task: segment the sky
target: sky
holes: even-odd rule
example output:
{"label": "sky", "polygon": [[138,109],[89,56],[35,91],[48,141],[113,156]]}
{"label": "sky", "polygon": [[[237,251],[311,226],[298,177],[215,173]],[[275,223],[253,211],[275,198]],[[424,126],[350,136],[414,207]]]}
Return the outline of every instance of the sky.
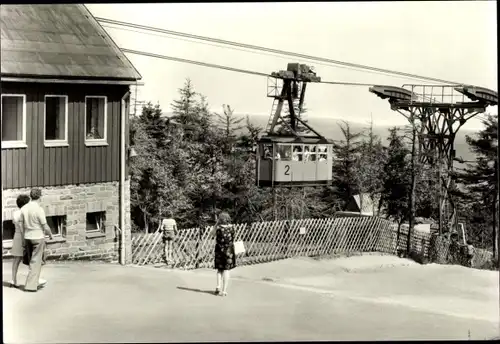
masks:
{"label": "sky", "polygon": [[[442,79],[485,87],[497,91],[497,52],[496,1],[473,1],[419,2],[393,1],[389,2],[255,3],[218,3],[86,4],[94,16],[255,45]],[[131,54],[126,55],[142,75],[145,85],[140,88],[138,99],[160,104],[163,112],[171,112],[170,105],[187,78],[191,79],[196,91],[206,96],[212,111],[222,112],[222,104],[229,104],[237,114],[270,115],[273,99],[266,97],[267,81],[265,77],[244,74]],[[371,73],[308,60],[219,47],[155,33],[148,33],[129,28],[121,29],[104,24],[105,28],[119,47],[267,73],[286,69],[287,62],[299,62],[314,66],[317,73],[324,81],[340,81],[401,86],[405,84],[424,84],[424,81]],[[315,84],[309,83],[305,98],[309,117],[329,117],[367,124],[372,118],[376,125],[405,125],[406,119],[390,108],[389,104],[368,91],[368,87]],[[463,127],[470,129],[481,128],[481,122],[476,118]],[[497,107],[489,107],[488,111],[497,115]]]}

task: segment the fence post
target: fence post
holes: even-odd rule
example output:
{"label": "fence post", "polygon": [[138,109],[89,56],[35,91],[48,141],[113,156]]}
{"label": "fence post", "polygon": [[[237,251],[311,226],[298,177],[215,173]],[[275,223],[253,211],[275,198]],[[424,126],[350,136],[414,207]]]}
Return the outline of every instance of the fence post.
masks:
{"label": "fence post", "polygon": [[200,226],[198,230],[198,237],[196,243],[196,247],[195,264],[195,268],[198,269],[200,264],[200,251],[202,240],[202,230],[203,226]]}
{"label": "fence post", "polygon": [[289,257],[290,247],[289,248],[290,243],[291,227],[290,221],[288,220],[286,220],[285,225],[285,256],[288,257]]}

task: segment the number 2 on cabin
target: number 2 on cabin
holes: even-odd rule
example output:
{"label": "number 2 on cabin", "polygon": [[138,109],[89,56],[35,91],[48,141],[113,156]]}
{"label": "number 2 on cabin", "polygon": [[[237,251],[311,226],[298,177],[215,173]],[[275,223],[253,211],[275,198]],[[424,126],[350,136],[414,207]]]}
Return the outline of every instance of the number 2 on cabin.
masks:
{"label": "number 2 on cabin", "polygon": [[285,165],[285,170],[284,175],[289,176],[287,175],[291,175],[289,174],[290,166],[291,165]]}

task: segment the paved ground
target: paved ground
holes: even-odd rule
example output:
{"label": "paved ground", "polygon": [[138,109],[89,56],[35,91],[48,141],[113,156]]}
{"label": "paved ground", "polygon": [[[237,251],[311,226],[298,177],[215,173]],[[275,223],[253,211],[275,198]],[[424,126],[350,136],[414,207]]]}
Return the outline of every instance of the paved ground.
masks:
{"label": "paved ground", "polygon": [[[311,259],[296,259],[238,268],[233,271],[233,278],[227,299],[211,295],[215,281],[214,272],[206,269],[189,272],[99,264],[49,264],[44,269],[43,275],[49,282],[46,288],[37,293],[27,293],[3,286],[4,343],[39,343],[207,341],[340,340],[447,339],[483,339],[499,336],[499,272],[481,271],[457,267],[431,265],[419,266],[409,261],[388,257],[368,256],[317,262]],[[3,281],[10,279],[10,263],[3,263]],[[21,275],[26,275],[26,270],[21,270]]]}

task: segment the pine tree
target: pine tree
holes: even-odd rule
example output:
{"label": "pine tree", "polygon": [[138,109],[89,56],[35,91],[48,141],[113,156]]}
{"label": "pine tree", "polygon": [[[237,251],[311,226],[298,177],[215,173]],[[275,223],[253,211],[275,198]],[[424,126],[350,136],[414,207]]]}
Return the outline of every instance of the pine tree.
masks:
{"label": "pine tree", "polygon": [[361,146],[361,159],[359,159],[359,166],[358,166],[360,182],[360,189],[361,193],[368,193],[373,203],[373,213],[376,214],[378,209],[377,204],[376,204],[383,187],[382,176],[386,157],[385,154],[385,149],[382,144],[381,139],[373,132],[373,120],[368,128]]}
{"label": "pine tree", "polygon": [[354,195],[359,194],[359,178],[357,169],[358,165],[358,161],[361,151],[361,143],[357,140],[361,137],[361,133],[351,131],[349,123],[344,121],[339,126],[345,139],[333,143],[333,176],[332,187],[330,188],[331,197],[329,202],[333,207],[335,203],[343,210]]}
{"label": "pine tree", "polygon": [[244,131],[238,136],[237,143],[237,147],[248,152],[254,152],[258,140],[260,135],[264,130],[264,128],[254,125],[251,121],[249,116],[247,115],[245,119]]}
{"label": "pine tree", "polygon": [[139,121],[144,125],[144,129],[148,134],[154,141],[154,149],[161,149],[165,147],[167,136],[167,120],[162,116],[162,112],[160,107],[158,104],[153,106],[152,102],[148,102],[142,109],[142,113],[139,117]]}
{"label": "pine tree", "polygon": [[194,134],[193,135],[194,140],[198,142],[203,143],[205,134],[210,132],[214,124],[213,121],[213,115],[209,109],[210,107],[206,97],[204,95],[197,93],[198,97],[195,107],[195,115],[193,118],[193,122],[195,127],[193,130]]}
{"label": "pine tree", "polygon": [[156,158],[153,153],[155,150],[150,148],[156,145],[155,141],[148,133],[145,129],[147,125],[138,118],[134,118],[131,122],[131,138],[134,143],[134,148],[137,152],[136,158],[131,161],[130,165],[131,211],[134,229],[142,229],[146,232],[149,232],[150,220],[155,212],[155,206],[153,202],[155,196],[152,191],[153,187],[153,183],[151,180],[151,161]]}
{"label": "pine tree", "polygon": [[210,114],[208,110],[208,105],[205,98],[200,96],[194,89],[190,79],[186,79],[184,86],[178,90],[180,97],[180,99],[173,101],[171,105],[173,112],[171,119],[181,125],[183,129],[185,138],[189,141],[199,141],[200,137],[210,124]]}
{"label": "pine tree", "polygon": [[490,215],[486,217],[486,223],[490,226],[491,240],[488,240],[493,250],[495,257],[498,255],[498,204],[499,200],[498,173],[498,123],[496,118],[491,115],[487,115],[483,121],[485,128],[478,133],[475,137],[467,136],[466,138],[471,150],[477,156],[475,164],[468,164],[465,171],[456,174],[457,180],[465,186],[465,191],[461,193],[461,197],[466,201],[472,202],[477,205],[476,212]]}
{"label": "pine tree", "polygon": [[228,105],[223,105],[223,114],[215,114],[217,119],[216,124],[218,128],[222,130],[225,140],[224,153],[229,154],[234,151],[234,149],[237,139],[237,132],[245,127],[240,123],[245,119],[241,117],[237,118],[234,114],[234,110]]}
{"label": "pine tree", "polygon": [[197,94],[195,91],[190,79],[188,78],[185,82],[183,88],[178,89],[180,99],[174,100],[171,106],[174,113],[172,119],[181,124],[187,126],[194,122],[196,115],[194,110],[196,106],[196,98]]}
{"label": "pine tree", "polygon": [[131,162],[131,209],[135,224],[146,229],[153,229],[164,215],[166,211],[171,211],[177,214],[181,214],[190,207],[189,201],[184,191],[188,167],[185,163],[179,132],[173,129],[171,124],[163,117],[159,105],[154,106],[149,102],[143,109],[142,114],[131,120],[131,137],[138,155]]}
{"label": "pine tree", "polygon": [[383,176],[382,180],[383,186],[381,198],[379,205],[379,209],[384,205],[386,217],[393,220],[397,221],[398,227],[397,242],[399,242],[400,231],[402,223],[408,219],[409,213],[408,205],[410,192],[410,185],[408,159],[410,152],[406,146],[401,135],[400,137],[398,128],[394,127],[388,130],[390,134],[388,138],[389,144],[387,151],[387,159],[384,165]]}
{"label": "pine tree", "polygon": [[265,203],[270,202],[271,198],[269,190],[260,188],[256,186],[256,163],[255,150],[259,135],[263,132],[263,128],[252,123],[248,114],[245,119],[244,130],[238,135],[236,144],[237,150],[234,155],[236,156],[236,161],[233,187],[235,212],[235,216],[245,222],[261,221],[272,218],[266,214],[266,210],[271,209],[272,205]]}

